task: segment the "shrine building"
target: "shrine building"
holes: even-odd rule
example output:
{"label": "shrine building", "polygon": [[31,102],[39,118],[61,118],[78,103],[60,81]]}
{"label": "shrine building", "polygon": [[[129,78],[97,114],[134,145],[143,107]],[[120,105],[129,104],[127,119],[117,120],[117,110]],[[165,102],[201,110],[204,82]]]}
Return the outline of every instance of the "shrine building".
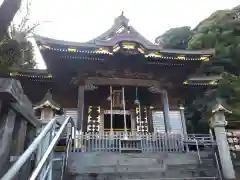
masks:
{"label": "shrine building", "polygon": [[[34,104],[40,106],[45,104],[54,107],[61,107],[64,113],[62,116],[58,115],[57,118],[65,117],[69,115],[73,117],[79,131],[100,133],[105,132],[133,132],[137,133],[170,132],[174,132],[182,134],[186,133],[186,126],[184,112],[185,97],[190,93],[200,89],[204,90],[207,87],[216,85],[216,79],[214,82],[211,77],[205,76],[197,76],[196,71],[201,65],[214,57],[214,50],[182,50],[164,49],[159,45],[152,43],[144,37],[133,27],[129,25],[129,21],[123,14],[115,19],[111,28],[99,36],[87,42],[73,42],[58,40],[37,36],[35,38],[47,68],[46,70],[30,69],[15,69],[9,74],[20,80],[26,94]],[[51,100],[47,100],[46,97],[51,97]],[[47,94],[52,96],[44,96]],[[42,101],[45,97],[46,101]]]}

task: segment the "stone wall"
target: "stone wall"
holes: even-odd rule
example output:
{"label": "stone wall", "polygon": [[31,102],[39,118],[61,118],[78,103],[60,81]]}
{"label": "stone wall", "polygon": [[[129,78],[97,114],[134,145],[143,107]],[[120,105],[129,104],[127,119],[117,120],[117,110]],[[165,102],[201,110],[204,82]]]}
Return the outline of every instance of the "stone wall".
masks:
{"label": "stone wall", "polygon": [[[4,78],[0,78],[0,160],[1,158],[0,165],[0,177],[2,177],[11,166],[25,150],[29,145],[33,139],[35,135],[35,130],[39,123],[35,118],[33,109],[31,103],[23,92],[21,85],[17,80],[13,79]],[[19,174],[18,177],[19,180],[25,180],[28,173],[30,169],[29,162],[24,165]]]}

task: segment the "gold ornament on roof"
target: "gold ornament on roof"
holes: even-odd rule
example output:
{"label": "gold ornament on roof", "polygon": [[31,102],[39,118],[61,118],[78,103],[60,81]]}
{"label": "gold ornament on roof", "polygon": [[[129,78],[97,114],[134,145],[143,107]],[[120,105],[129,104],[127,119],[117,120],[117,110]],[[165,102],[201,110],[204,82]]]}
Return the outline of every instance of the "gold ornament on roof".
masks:
{"label": "gold ornament on roof", "polygon": [[156,57],[154,58],[162,57],[160,53],[158,52],[151,52],[147,55],[145,56],[148,57]]}
{"label": "gold ornament on roof", "polygon": [[73,48],[68,48],[68,52],[76,52],[77,50],[78,49],[71,47]]}
{"label": "gold ornament on roof", "polygon": [[118,44],[113,47],[113,52],[117,52],[120,48],[120,46]]}
{"label": "gold ornament on roof", "polygon": [[184,55],[180,55],[176,58],[180,60],[185,60],[185,56]]}
{"label": "gold ornament on roof", "polygon": [[110,53],[108,48],[104,47],[100,47],[102,48],[98,48],[94,51],[97,53],[108,54]]}
{"label": "gold ornament on roof", "polygon": [[204,55],[200,57],[200,60],[205,61],[209,61],[209,56],[208,55]]}
{"label": "gold ornament on roof", "polygon": [[144,52],[144,48],[140,47],[137,49],[140,53],[144,54],[145,50]]}
{"label": "gold ornament on roof", "polygon": [[188,84],[188,80],[186,80],[182,83],[184,84]]}
{"label": "gold ornament on roof", "polygon": [[123,48],[128,49],[135,49],[136,45],[136,43],[127,42],[123,42],[122,44]]}

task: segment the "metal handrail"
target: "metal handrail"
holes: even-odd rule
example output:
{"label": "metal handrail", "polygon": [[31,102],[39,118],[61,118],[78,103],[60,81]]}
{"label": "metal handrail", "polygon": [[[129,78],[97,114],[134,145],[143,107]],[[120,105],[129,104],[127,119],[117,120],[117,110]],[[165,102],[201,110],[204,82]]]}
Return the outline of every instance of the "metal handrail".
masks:
{"label": "metal handrail", "polygon": [[195,140],[197,151],[198,158],[200,165],[202,162],[200,155],[199,149],[198,140],[196,138]]}
{"label": "metal handrail", "polygon": [[71,150],[72,140],[72,135],[69,135],[68,139],[67,140],[67,145],[63,159],[62,169],[61,176],[61,180],[63,180],[64,174],[66,170],[68,158],[69,152]]}
{"label": "metal handrail", "polygon": [[219,163],[218,159],[217,154],[218,153],[214,152],[214,158],[216,163],[219,176],[219,179],[222,180],[223,178],[222,179],[222,174]]}
{"label": "metal handrail", "polygon": [[[213,144],[214,146],[214,139],[211,133],[210,135],[211,135],[212,145],[211,149],[212,147],[214,155],[214,160],[216,164],[219,177],[220,180],[224,179],[222,178],[222,174],[221,171],[220,166],[217,155],[216,150],[215,151]],[[200,141],[200,143],[206,147],[207,147],[209,146],[205,146],[205,144]]]}
{"label": "metal handrail", "polygon": [[[32,154],[36,151],[38,147],[49,131],[53,129],[55,124],[57,120],[56,118],[53,118],[43,129],[41,132],[31,144],[27,149],[19,158],[8,171],[1,179],[2,180],[10,180],[14,178],[15,176],[26,162],[27,162],[28,159],[30,159]],[[66,126],[72,119],[71,117],[67,117],[64,121],[57,133],[56,133],[54,137],[43,156],[42,157],[37,166],[33,172],[29,180],[35,180],[38,175],[42,169],[45,164],[46,161],[52,152],[59,139],[61,134]],[[50,169],[50,167],[47,167],[47,169]]]}

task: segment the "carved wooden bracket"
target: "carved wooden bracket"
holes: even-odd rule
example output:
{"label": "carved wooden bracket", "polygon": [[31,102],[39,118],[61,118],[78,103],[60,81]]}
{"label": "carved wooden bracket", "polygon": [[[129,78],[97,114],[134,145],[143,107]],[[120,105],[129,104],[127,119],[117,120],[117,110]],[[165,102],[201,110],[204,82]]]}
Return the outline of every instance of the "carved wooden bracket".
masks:
{"label": "carved wooden bracket", "polygon": [[88,74],[89,73],[86,73],[82,72],[84,73],[79,73],[74,77],[72,79],[70,83],[76,85],[85,85],[85,79],[87,78]]}

